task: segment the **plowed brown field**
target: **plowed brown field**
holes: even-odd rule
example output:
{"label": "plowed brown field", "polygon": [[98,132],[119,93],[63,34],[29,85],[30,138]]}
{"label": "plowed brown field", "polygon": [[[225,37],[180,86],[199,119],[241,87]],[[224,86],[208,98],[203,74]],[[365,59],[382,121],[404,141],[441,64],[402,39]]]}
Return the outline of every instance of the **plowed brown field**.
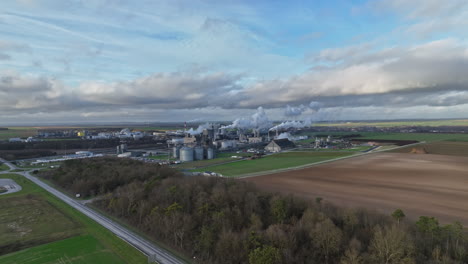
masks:
{"label": "plowed brown field", "polygon": [[316,166],[301,170],[280,173],[243,179],[257,184],[262,189],[293,194],[310,198],[322,197],[327,201],[339,206],[372,208],[385,213],[389,213],[400,207],[410,219],[416,219],[421,215],[434,216],[444,223],[459,221],[466,225],[468,221],[468,157],[462,157],[439,155],[388,153],[376,153]]}

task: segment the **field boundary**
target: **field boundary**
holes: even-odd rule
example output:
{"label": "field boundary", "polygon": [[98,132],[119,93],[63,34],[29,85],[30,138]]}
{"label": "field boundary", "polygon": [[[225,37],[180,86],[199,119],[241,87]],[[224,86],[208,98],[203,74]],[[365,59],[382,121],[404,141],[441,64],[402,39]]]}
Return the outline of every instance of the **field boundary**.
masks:
{"label": "field boundary", "polygon": [[378,150],[378,148],[372,151],[341,157],[323,161],[320,161],[303,165],[292,167],[280,169],[266,171],[258,172],[254,173],[244,174],[237,176],[225,177],[230,178],[243,179],[247,178],[260,176],[272,174],[284,172],[291,171],[299,170],[316,166],[327,163],[329,163],[341,160],[359,157],[366,155],[394,150],[402,148],[407,147],[418,145],[427,143],[424,141],[419,142],[402,146],[400,146],[383,150]]}

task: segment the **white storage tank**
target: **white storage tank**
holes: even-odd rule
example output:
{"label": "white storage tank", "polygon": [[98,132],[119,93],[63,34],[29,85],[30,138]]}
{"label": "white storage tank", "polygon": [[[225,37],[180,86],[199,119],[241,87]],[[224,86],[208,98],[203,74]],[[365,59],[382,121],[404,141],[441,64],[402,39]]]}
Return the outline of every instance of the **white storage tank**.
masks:
{"label": "white storage tank", "polygon": [[180,156],[180,151],[181,147],[179,146],[174,146],[173,148],[173,152],[172,154],[173,158],[179,158]]}
{"label": "white storage tank", "polygon": [[215,157],[215,152],[213,148],[208,148],[207,151],[207,159],[214,159]]}
{"label": "white storage tank", "polygon": [[204,158],[204,151],[203,147],[198,147],[200,146],[196,147],[195,146],[194,152],[195,150],[195,160],[203,160]]}
{"label": "white storage tank", "polygon": [[180,149],[180,159],[182,162],[186,162],[193,161],[194,159],[194,152],[193,148],[188,147],[184,147]]}

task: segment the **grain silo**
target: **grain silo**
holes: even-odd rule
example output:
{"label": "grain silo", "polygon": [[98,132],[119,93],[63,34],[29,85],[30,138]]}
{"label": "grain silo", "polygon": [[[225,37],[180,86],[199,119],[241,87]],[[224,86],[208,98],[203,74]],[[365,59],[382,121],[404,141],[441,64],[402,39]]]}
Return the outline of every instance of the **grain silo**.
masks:
{"label": "grain silo", "polygon": [[179,158],[180,156],[180,151],[181,147],[179,146],[174,146],[172,150],[173,152],[172,154],[173,158]]}
{"label": "grain silo", "polygon": [[183,162],[189,162],[194,160],[194,152],[193,148],[189,147],[184,147],[180,149],[180,160]]}
{"label": "grain silo", "polygon": [[214,159],[215,157],[215,152],[213,148],[208,148],[207,151],[207,159]]}
{"label": "grain silo", "polygon": [[204,158],[204,151],[203,147],[198,146],[197,148],[196,146],[194,150],[195,154],[195,160],[203,160]]}

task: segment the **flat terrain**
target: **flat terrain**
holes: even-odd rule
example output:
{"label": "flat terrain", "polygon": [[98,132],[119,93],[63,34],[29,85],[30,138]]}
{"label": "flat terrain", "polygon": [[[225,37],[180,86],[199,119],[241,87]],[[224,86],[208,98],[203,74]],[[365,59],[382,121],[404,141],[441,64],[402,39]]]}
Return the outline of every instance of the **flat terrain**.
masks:
{"label": "flat terrain", "polygon": [[267,156],[260,159],[250,160],[246,160],[207,167],[199,171],[211,171],[219,173],[225,176],[232,177],[238,176],[251,173],[282,169],[306,165],[312,163],[338,158],[348,156],[354,154],[353,152],[285,152]]}
{"label": "flat terrain", "polygon": [[[19,185],[14,181],[10,179],[1,179],[0,177],[0,195],[7,195],[5,194],[17,192],[21,190],[21,186]],[[1,204],[0,206],[1,208]]]}
{"label": "flat terrain", "polygon": [[408,133],[386,132],[304,132],[300,135],[308,135],[310,139],[298,141],[300,143],[309,143],[313,142],[316,135],[322,135],[320,136],[329,135],[335,136],[352,135],[360,135],[360,137],[356,137],[356,139],[362,139],[385,140],[410,140],[430,142],[439,141],[468,141],[468,134],[442,133]]}
{"label": "flat terrain", "polygon": [[97,239],[89,235],[83,235],[70,238],[48,244],[35,247],[16,252],[2,257],[0,259],[3,264],[11,264],[15,263],[28,264],[77,263],[89,263],[116,264],[125,263],[102,245]]}
{"label": "flat terrain", "polygon": [[[12,197],[1,200],[0,207],[0,254],[13,251],[62,239],[78,234],[80,227],[79,223],[65,215],[39,196],[34,195],[22,196]],[[50,223],[52,219],[54,224]]]}
{"label": "flat terrain", "polygon": [[422,215],[435,216],[443,222],[459,221],[468,225],[468,157],[460,157],[440,155],[388,153],[376,153],[329,163],[291,172],[280,173],[249,178],[245,180],[255,183],[261,188],[270,191],[276,191],[298,195],[310,198],[321,197],[339,206],[362,207],[376,209],[388,214],[397,208],[403,209],[407,216],[414,219]]}
{"label": "flat terrain", "polygon": [[7,130],[0,130],[0,140],[6,140],[4,139],[14,138],[18,137],[25,138],[36,135],[37,133],[37,128],[33,127],[11,127]]}
{"label": "flat terrain", "polygon": [[24,177],[16,174],[0,174],[0,178],[13,180],[22,187],[21,191],[0,196],[0,263],[65,263],[69,264],[80,263],[146,263],[146,257],[137,250],[86,216],[75,210]]}
{"label": "flat terrain", "polygon": [[435,126],[433,127],[442,126],[468,126],[468,119],[461,119],[457,120],[434,120],[404,121],[391,121],[385,122],[387,121],[373,122],[346,122],[324,123],[318,123],[314,125],[318,126],[331,126],[350,127],[367,126],[384,127],[407,126]]}
{"label": "flat terrain", "polygon": [[426,144],[421,145],[412,147],[401,148],[396,150],[390,151],[397,153],[418,153],[435,154],[444,155],[459,156],[463,156],[468,157],[468,142],[461,142],[443,141],[438,142],[433,142]]}
{"label": "flat terrain", "polygon": [[0,171],[2,171],[9,170],[9,167],[8,166],[4,164],[0,164]]}

